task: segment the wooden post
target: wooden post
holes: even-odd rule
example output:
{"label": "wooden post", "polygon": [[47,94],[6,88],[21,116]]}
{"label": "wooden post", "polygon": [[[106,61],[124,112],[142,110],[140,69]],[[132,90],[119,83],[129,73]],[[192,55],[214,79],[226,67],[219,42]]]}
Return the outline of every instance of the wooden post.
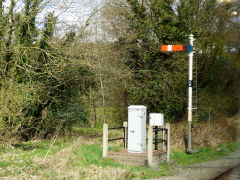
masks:
{"label": "wooden post", "polygon": [[[165,137],[165,131],[163,129],[162,134],[162,138],[164,141]],[[162,151],[166,150],[165,149],[165,142],[162,142]],[[164,128],[164,126],[160,127],[163,128]]]}
{"label": "wooden post", "polygon": [[153,165],[153,127],[149,125],[148,132],[148,165],[152,167]]}
{"label": "wooden post", "polygon": [[167,162],[169,162],[170,158],[170,123],[166,123],[166,129],[168,130],[167,133]]}
{"label": "wooden post", "polygon": [[127,149],[127,136],[128,130],[127,132],[128,122],[126,121],[123,122],[124,132],[124,149]]}
{"label": "wooden post", "polygon": [[103,158],[107,157],[108,151],[108,124],[104,123],[103,128]]}

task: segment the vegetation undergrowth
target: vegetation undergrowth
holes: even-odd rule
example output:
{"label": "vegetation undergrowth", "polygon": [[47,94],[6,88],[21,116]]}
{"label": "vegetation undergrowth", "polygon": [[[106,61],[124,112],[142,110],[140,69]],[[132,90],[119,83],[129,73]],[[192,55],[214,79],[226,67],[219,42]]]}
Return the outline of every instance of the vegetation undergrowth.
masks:
{"label": "vegetation undergrowth", "polygon": [[[128,165],[121,164],[110,159],[102,159],[102,148],[96,145],[82,145],[81,148],[75,150],[74,153],[76,157],[78,157],[77,161],[76,158],[73,159],[69,162],[70,166],[74,167],[78,166],[82,166],[90,168],[94,165],[98,166],[100,168],[104,168],[108,167],[115,168],[119,168],[126,171],[125,172],[123,178],[124,179],[140,178],[143,179],[157,177],[164,176],[168,175],[173,172],[170,168],[167,163],[162,163],[160,167],[157,169],[153,169],[149,167],[139,167]],[[122,145],[118,146],[113,146],[109,147],[109,150],[119,151],[122,147]],[[89,176],[86,174],[85,179]],[[122,179],[122,177],[120,177],[116,179]]]}
{"label": "vegetation undergrowth", "polygon": [[[121,164],[112,160],[106,159],[102,159],[102,155],[101,138],[93,137],[86,138],[86,136],[76,137],[70,137],[47,140],[38,140],[26,142],[22,142],[5,145],[0,145],[0,177],[17,178],[57,178],[62,177],[70,179],[78,178],[83,179],[113,179],[129,179],[136,178],[147,179],[176,174],[174,168],[166,163],[161,164],[159,168],[155,169],[148,167],[139,167]],[[184,165],[214,160],[220,157],[228,155],[231,152],[240,149],[240,143],[232,143],[228,144],[219,144],[217,148],[205,147],[198,148],[199,152],[196,154],[187,154],[183,151],[173,151],[171,155],[171,159],[175,159],[178,164]],[[110,144],[109,150],[113,150],[117,151],[123,148],[121,144],[115,143],[117,144]]]}
{"label": "vegetation undergrowth", "polygon": [[[109,160],[102,159],[102,155],[101,138],[91,137],[88,139],[85,137],[71,137],[48,140],[43,140],[23,142],[6,145],[1,145],[0,150],[0,177],[17,178],[53,178],[62,177],[70,179],[78,178],[83,179],[113,179],[126,179],[139,178],[143,179],[164,176],[168,175],[173,172],[167,164],[163,163],[159,168],[155,170],[149,167],[136,167],[134,166],[121,164],[113,160]],[[112,144],[108,150],[119,150],[123,146],[121,145]]]}

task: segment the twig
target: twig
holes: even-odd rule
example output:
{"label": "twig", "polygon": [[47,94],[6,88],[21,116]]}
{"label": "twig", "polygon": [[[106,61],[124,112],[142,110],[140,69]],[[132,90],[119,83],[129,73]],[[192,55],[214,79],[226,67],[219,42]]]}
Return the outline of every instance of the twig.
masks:
{"label": "twig", "polygon": [[57,138],[58,134],[57,132],[53,142],[52,143],[49,148],[44,158],[44,162],[45,161],[50,151],[50,150],[54,144]]}

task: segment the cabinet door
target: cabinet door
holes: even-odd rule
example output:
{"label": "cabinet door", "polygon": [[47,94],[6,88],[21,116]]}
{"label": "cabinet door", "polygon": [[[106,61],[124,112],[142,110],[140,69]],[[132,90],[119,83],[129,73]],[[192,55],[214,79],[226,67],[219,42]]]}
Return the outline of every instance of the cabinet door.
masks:
{"label": "cabinet door", "polygon": [[128,130],[128,151],[139,152],[141,151],[142,142],[141,141],[142,121],[143,115],[141,110],[137,110],[135,109],[133,110],[129,110],[128,117],[128,123],[129,121]]}

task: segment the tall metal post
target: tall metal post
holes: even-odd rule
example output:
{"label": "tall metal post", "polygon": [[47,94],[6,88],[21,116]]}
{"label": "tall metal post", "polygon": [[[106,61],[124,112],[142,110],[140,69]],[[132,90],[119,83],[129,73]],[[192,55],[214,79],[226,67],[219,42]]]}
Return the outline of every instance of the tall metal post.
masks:
{"label": "tall metal post", "polygon": [[189,57],[189,72],[188,89],[188,147],[187,152],[191,152],[192,150],[192,131],[191,133],[192,127],[192,98],[193,82],[193,51],[194,39],[194,35],[191,34],[190,36],[190,40]]}

